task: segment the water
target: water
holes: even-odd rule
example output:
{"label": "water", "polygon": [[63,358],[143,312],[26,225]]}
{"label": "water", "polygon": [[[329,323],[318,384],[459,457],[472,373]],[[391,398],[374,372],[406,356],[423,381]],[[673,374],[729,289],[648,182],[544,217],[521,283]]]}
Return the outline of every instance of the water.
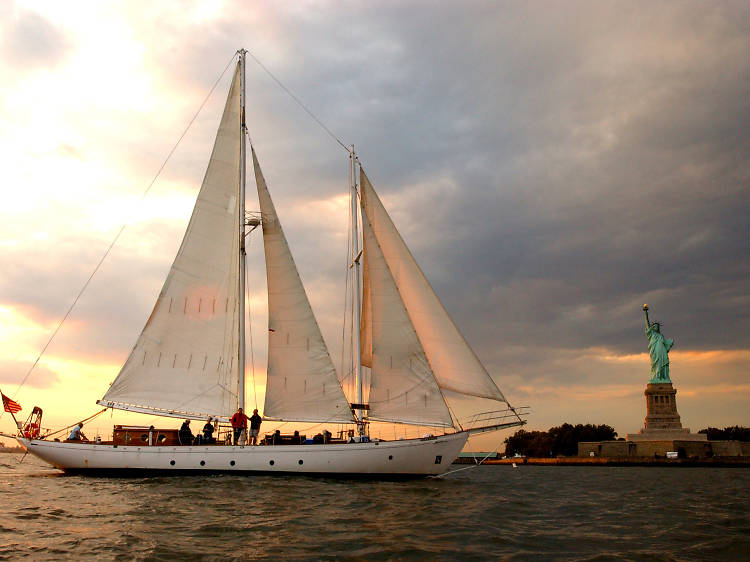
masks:
{"label": "water", "polygon": [[0,558],[129,560],[324,559],[376,560],[425,559],[434,560],[543,559],[712,560],[747,559],[750,555],[750,510],[746,501],[750,485],[750,470],[705,468],[488,466],[457,472],[444,478],[393,482],[286,477],[221,475],[206,477],[140,478],[129,479],[64,476],[30,456],[19,465],[20,455],[2,454],[0,458]]}

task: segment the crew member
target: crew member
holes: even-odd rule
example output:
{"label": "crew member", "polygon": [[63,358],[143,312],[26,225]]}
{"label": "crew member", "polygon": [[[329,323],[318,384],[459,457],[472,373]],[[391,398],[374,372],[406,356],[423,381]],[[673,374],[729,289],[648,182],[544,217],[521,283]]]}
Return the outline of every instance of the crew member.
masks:
{"label": "crew member", "polygon": [[203,436],[202,441],[206,444],[211,444],[215,443],[215,439],[213,437],[214,427],[212,423],[212,419],[210,416],[203,428]]}
{"label": "crew member", "polygon": [[238,408],[237,412],[233,415],[230,421],[231,425],[233,429],[234,439],[234,445],[238,445],[243,429],[246,432],[248,424],[248,417],[244,413],[242,408]]}
{"label": "crew member", "polygon": [[178,434],[180,444],[185,445],[193,445],[195,438],[190,428],[190,420],[188,419],[183,422]]}
{"label": "crew member", "polygon": [[77,441],[88,441],[88,438],[82,433],[83,422],[79,422],[76,426],[74,426],[69,436],[68,440]]}
{"label": "crew member", "polygon": [[250,418],[250,445],[257,445],[257,440],[262,420],[261,416],[259,416],[257,409],[253,409],[253,414]]}

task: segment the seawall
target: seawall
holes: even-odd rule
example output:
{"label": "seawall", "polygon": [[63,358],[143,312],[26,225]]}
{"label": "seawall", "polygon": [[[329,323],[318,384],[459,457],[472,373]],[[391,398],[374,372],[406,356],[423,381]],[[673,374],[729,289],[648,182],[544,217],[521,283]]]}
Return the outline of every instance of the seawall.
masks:
{"label": "seawall", "polygon": [[[504,459],[490,458],[481,463],[487,465],[518,465],[565,466],[664,466],[687,467],[750,467],[750,458],[744,457],[734,457],[695,459],[672,459],[648,457],[554,457],[552,458],[512,458]],[[473,458],[460,457],[453,464],[476,464]],[[482,456],[476,459],[481,460]]]}

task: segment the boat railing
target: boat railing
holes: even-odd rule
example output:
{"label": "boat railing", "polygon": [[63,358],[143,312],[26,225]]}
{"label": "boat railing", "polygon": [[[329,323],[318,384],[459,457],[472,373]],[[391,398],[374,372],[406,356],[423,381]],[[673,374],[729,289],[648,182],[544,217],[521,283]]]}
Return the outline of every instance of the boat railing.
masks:
{"label": "boat railing", "polygon": [[467,430],[489,427],[505,426],[509,427],[518,425],[522,425],[526,423],[524,416],[528,416],[530,409],[527,405],[522,407],[511,407],[501,410],[495,410],[477,413],[461,421],[462,427]]}

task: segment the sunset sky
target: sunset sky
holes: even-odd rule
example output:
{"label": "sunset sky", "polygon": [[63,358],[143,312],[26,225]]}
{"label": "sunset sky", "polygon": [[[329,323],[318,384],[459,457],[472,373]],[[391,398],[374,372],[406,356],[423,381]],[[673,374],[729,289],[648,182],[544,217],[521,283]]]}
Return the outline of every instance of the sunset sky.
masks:
{"label": "sunset sky", "polygon": [[[563,423],[608,423],[623,436],[643,426],[649,366],[641,306],[646,302],[675,345],[669,357],[684,427],[750,425],[750,10],[748,2],[132,2],[8,2],[0,3],[0,165],[3,171],[0,235],[0,388],[22,404],[24,417],[34,404],[45,408],[46,427],[64,426],[90,414],[120,368],[150,312],[181,239],[201,181],[231,77],[227,71],[150,192],[142,194],[238,47],[247,48],[347,145],[352,143],[404,238],[455,321],[511,403],[531,407],[530,430]],[[335,364],[340,365],[348,214],[348,155],[252,59],[248,59],[248,127],[282,222]],[[255,389],[248,371],[248,401],[262,406],[266,341],[265,286],[260,236],[252,235],[249,259]],[[17,386],[122,225],[127,228],[36,369],[18,393]],[[135,419],[108,413],[95,424],[105,433],[114,422]],[[251,173],[247,209],[258,209]],[[0,420],[0,431],[13,430],[7,413]]]}

